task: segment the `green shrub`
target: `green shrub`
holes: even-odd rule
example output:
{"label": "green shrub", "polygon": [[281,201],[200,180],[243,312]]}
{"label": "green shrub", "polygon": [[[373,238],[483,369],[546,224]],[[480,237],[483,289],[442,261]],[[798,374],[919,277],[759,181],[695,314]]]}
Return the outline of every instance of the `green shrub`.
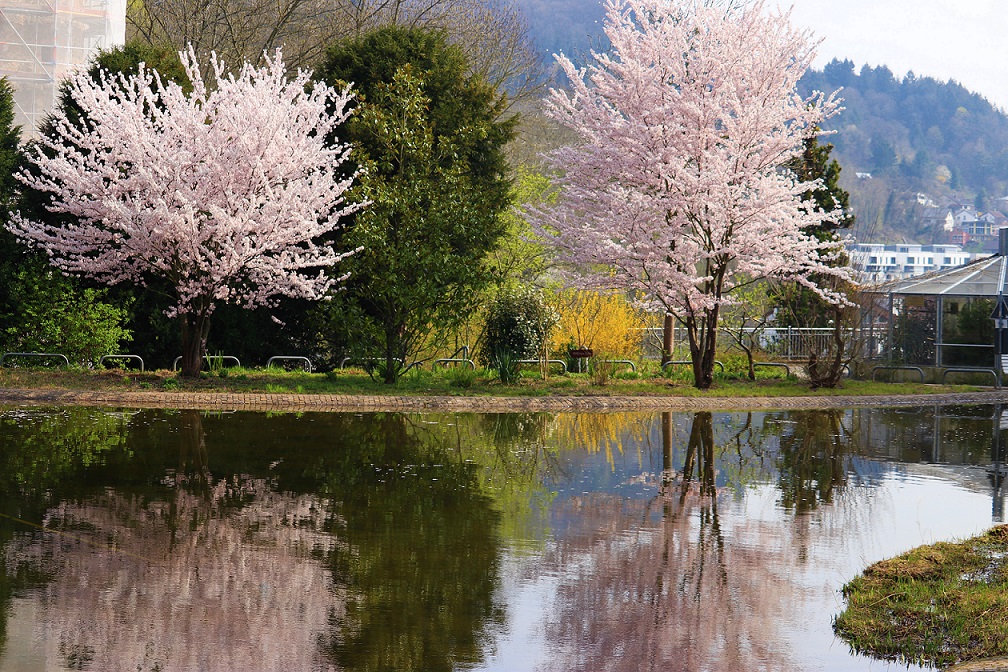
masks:
{"label": "green shrub", "polygon": [[501,356],[505,356],[509,366],[517,367],[517,360],[536,358],[558,319],[556,312],[548,305],[538,290],[528,287],[502,291],[489,306],[485,323],[483,343],[478,356],[483,363],[499,371],[502,363]]}
{"label": "green shrub", "polygon": [[515,356],[507,350],[502,348],[495,353],[493,357],[495,371],[501,383],[506,384],[512,384],[519,378],[520,372],[520,357]]}
{"label": "green shrub", "polygon": [[615,371],[616,365],[604,354],[600,353],[590,359],[589,364],[589,370],[591,375],[592,385],[605,386],[613,375]]}

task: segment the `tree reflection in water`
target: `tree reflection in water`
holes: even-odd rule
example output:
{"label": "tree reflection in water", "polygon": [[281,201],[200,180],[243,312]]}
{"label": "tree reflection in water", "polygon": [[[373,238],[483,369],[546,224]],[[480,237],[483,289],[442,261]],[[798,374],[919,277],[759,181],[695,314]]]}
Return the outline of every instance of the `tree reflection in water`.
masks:
{"label": "tree reflection in water", "polygon": [[794,564],[785,547],[726,543],[718,512],[719,492],[716,486],[716,464],[721,452],[736,444],[750,427],[749,421],[717,448],[711,412],[694,413],[682,465],[678,472],[671,463],[677,442],[670,413],[662,417],[662,449],[665,469],[659,495],[651,500],[630,500],[601,493],[572,498],[562,505],[576,510],[578,516],[597,519],[587,532],[557,540],[546,552],[545,563],[563,576],[554,613],[547,616],[546,636],[560,655],[549,669],[578,670],[615,670],[792,669],[789,652],[775,632],[775,624],[788,611],[795,589],[783,573],[773,571],[773,565]]}
{"label": "tree reflection in water", "polygon": [[336,581],[347,588],[346,615],[336,619],[323,647],[343,670],[450,670],[479,663],[505,619],[497,591],[499,584],[499,515],[477,485],[476,465],[465,454],[448,451],[449,426],[396,414],[378,414],[371,423],[355,422],[336,442],[333,458],[345,453],[346,461],[325,463],[325,491],[337,503],[338,521],[332,531],[343,542],[329,557]]}
{"label": "tree reflection in water", "polygon": [[74,669],[117,670],[189,670],[330,669],[316,643],[334,615],[342,614],[343,602],[334,595],[326,567],[310,557],[332,552],[336,540],[321,532],[327,503],[311,495],[291,496],[274,492],[266,479],[238,476],[216,480],[210,478],[201,415],[191,411],[180,414],[182,469],[166,478],[167,498],[153,498],[112,490],[76,501],[64,501],[48,511],[44,523],[47,534],[36,535],[8,550],[8,556],[46,567],[51,578],[41,595],[41,620],[36,627],[46,648],[46,658]]}
{"label": "tree reflection in water", "polygon": [[788,414],[793,426],[780,435],[777,464],[782,507],[800,513],[807,513],[820,505],[832,503],[836,493],[846,482],[848,467],[844,458],[851,453],[852,435],[849,427],[844,424],[844,412],[838,410],[798,411]]}
{"label": "tree reflection in water", "polygon": [[[0,485],[7,495],[0,504],[8,570],[0,587],[0,607],[16,606],[27,588],[41,607],[37,628],[51,661],[95,669],[247,669],[448,670],[492,664],[508,623],[528,616],[529,603],[519,603],[509,621],[506,609],[512,594],[500,575],[517,567],[549,597],[531,628],[549,650],[536,669],[578,670],[791,669],[807,661],[793,639],[812,633],[813,646],[833,643],[828,622],[840,576],[851,575],[853,561],[878,554],[873,535],[891,533],[894,503],[881,489],[847,486],[886,478],[890,423],[872,423],[869,410],[849,412],[804,412],[653,414],[467,415],[338,414],[202,416],[196,413],[144,412],[129,421],[95,411],[95,430],[82,418],[66,443],[53,442],[64,430],[40,419],[38,440],[25,430],[26,416],[0,426]],[[953,426],[932,413],[929,421],[937,437],[981,423],[957,419]],[[8,524],[14,517],[46,525],[45,535]],[[823,620],[823,640],[806,623]]]}

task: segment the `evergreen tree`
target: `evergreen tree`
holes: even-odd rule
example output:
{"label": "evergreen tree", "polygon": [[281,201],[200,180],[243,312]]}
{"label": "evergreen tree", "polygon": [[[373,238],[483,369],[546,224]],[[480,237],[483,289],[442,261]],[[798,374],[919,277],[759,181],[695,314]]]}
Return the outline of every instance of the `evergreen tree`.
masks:
{"label": "evergreen tree", "polygon": [[370,202],[332,241],[338,252],[365,248],[347,260],[350,280],[326,310],[330,347],[334,350],[351,340],[360,356],[381,355],[384,382],[393,383],[406,363],[421,351],[431,334],[451,329],[471,314],[480,293],[494,278],[486,258],[507,230],[502,214],[510,203],[510,182],[503,147],[513,137],[515,120],[500,120],[506,97],[469,69],[468,59],[441,34],[419,29],[389,27],[335,46],[316,75],[329,83],[353,82],[359,105],[339,135],[355,147],[351,158],[362,169],[357,197]]}
{"label": "evergreen tree", "polygon": [[[803,182],[820,181],[820,185],[803,193],[801,200],[826,214],[819,225],[805,231],[824,242],[837,240],[843,231],[849,230],[854,224],[856,218],[850,210],[848,192],[839,186],[841,167],[837,160],[829,158],[833,149],[833,144],[819,144],[817,136],[813,135],[805,139],[802,155],[793,158],[786,166]],[[827,327],[833,311],[827,310],[828,304],[814,292],[797,283],[781,283],[777,290],[779,307],[778,321],[787,326],[812,327]],[[846,265],[848,260],[845,254],[828,263],[832,265]]]}

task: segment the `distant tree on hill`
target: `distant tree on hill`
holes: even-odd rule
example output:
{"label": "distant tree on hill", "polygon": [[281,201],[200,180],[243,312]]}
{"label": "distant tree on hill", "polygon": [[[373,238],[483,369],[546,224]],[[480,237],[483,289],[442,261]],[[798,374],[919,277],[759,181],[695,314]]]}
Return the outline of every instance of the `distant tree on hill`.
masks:
{"label": "distant tree on hill", "polygon": [[[881,237],[897,236],[931,243],[932,230],[921,230],[917,209],[901,200],[915,200],[917,191],[939,198],[956,194],[970,203],[982,192],[993,198],[1008,195],[1008,116],[988,101],[954,81],[944,82],[910,73],[899,79],[885,66],[856,68],[852,61],[833,60],[820,71],[810,70],[803,77],[798,88],[804,93],[843,87],[844,111],[824,123],[824,130],[837,132],[830,138],[835,147],[834,156],[849,170],[843,184],[851,193],[851,205],[859,214],[859,239],[866,240],[868,232]],[[876,192],[883,189],[895,194],[890,204]],[[872,180],[855,180],[854,173],[872,173]]]}

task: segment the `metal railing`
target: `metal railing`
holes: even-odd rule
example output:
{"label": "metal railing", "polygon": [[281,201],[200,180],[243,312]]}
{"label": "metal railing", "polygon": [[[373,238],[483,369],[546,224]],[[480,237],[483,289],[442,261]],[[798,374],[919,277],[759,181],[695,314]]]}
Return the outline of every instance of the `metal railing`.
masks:
{"label": "metal railing", "polygon": [[[808,360],[813,351],[818,355],[831,350],[834,330],[830,328],[773,327],[759,330],[753,329],[744,330],[750,334],[756,333],[756,344],[765,355],[773,360],[794,361]],[[656,327],[642,329],[641,342],[645,358],[654,359],[661,359],[663,329]],[[672,356],[677,359],[689,358],[687,330],[683,327],[677,327],[674,332],[674,346]],[[717,347],[719,352],[739,349],[728,330],[719,330]],[[848,331],[844,338],[850,338],[852,334]]]}
{"label": "metal railing", "polygon": [[301,368],[306,372],[311,372],[314,368],[309,358],[302,356],[274,356],[267,359],[266,368],[271,368],[274,362],[298,362]]}
{"label": "metal railing", "polygon": [[0,367],[5,366],[5,363],[8,358],[33,358],[47,360],[61,360],[64,367],[69,367],[69,360],[65,355],[57,353],[22,352],[5,352],[0,358]]}

